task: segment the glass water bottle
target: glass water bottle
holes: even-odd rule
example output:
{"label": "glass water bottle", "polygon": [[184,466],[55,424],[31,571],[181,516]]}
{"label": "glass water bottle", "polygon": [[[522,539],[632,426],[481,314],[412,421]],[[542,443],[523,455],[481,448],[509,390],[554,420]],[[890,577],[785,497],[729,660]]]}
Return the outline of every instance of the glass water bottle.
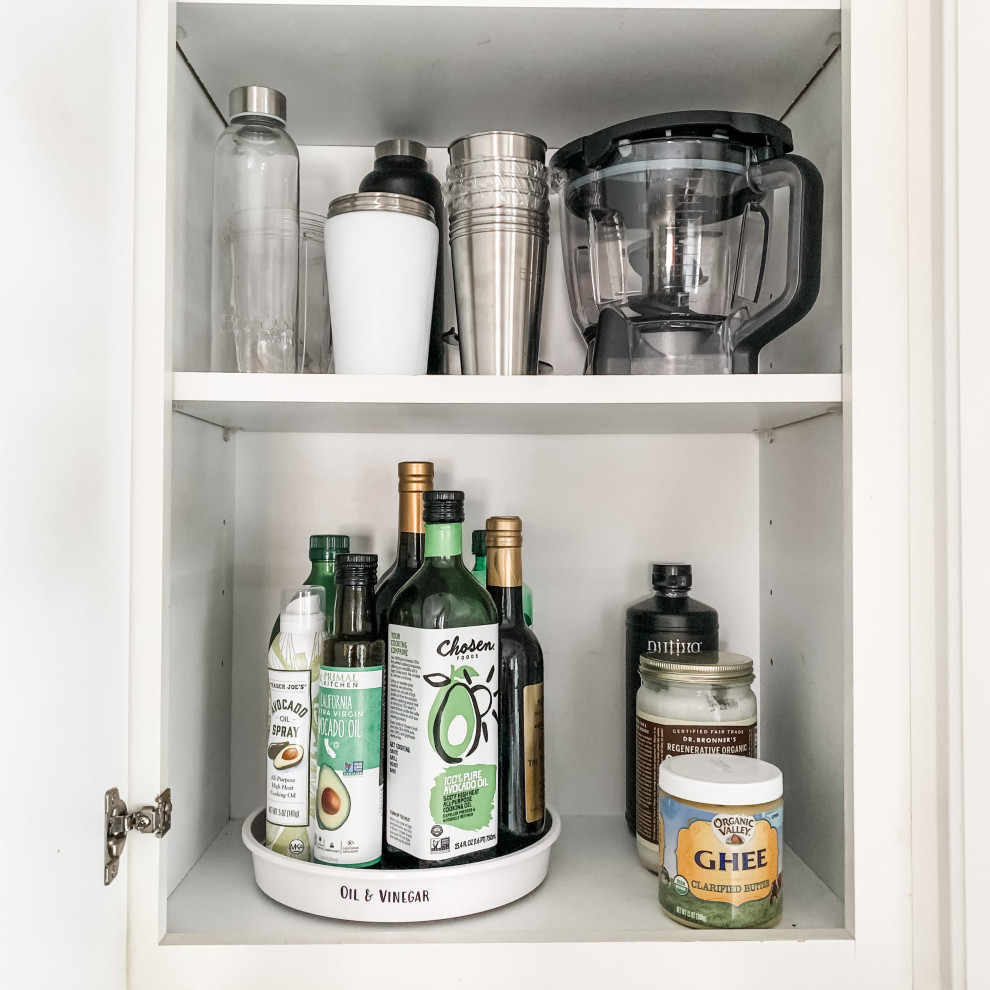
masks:
{"label": "glass water bottle", "polygon": [[230,123],[218,140],[214,155],[214,189],[212,269],[212,372],[292,372],[296,370],[296,331],[299,237],[299,161],[297,147],[286,131],[286,99],[279,91],[259,86],[242,86],[230,93]]}

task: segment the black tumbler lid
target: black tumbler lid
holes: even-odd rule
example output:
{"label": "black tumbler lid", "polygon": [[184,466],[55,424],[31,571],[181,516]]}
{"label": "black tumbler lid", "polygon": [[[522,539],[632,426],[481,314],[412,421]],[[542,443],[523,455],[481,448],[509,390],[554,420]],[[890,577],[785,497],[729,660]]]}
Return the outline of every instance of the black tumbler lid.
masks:
{"label": "black tumbler lid", "polygon": [[338,553],[336,560],[336,585],[344,585],[353,586],[373,584],[377,581],[378,554],[348,553]]}
{"label": "black tumbler lid", "polygon": [[464,508],[464,491],[435,490],[423,492],[424,504],[424,522],[428,524],[463,522],[465,517]]}
{"label": "black tumbler lid", "polygon": [[655,590],[690,590],[692,586],[692,568],[690,564],[676,563],[653,563],[652,568],[652,585]]}
{"label": "black tumbler lid", "polygon": [[487,555],[486,540],[486,530],[474,530],[472,533],[471,546],[472,554],[483,557]]}

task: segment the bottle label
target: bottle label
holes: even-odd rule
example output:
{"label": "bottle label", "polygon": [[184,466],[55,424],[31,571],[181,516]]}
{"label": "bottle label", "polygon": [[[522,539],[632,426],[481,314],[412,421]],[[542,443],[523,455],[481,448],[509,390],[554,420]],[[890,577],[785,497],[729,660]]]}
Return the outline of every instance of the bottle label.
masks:
{"label": "bottle label", "polygon": [[323,666],[320,671],[317,716],[317,787],[315,805],[314,862],[348,866],[367,866],[380,861],[382,845],[382,778],[381,753],[382,667],[348,668]]}
{"label": "bottle label", "polygon": [[311,859],[310,825],[315,767],[313,703],[324,633],[320,630],[310,633],[281,633],[271,645],[268,657],[269,695],[267,761],[266,845],[277,852],[307,861]]}
{"label": "bottle label", "polygon": [[759,811],[745,808],[707,808],[681,802],[666,793],[660,797],[659,860],[659,899],[662,907],[674,916],[701,927],[722,928],[759,927],[774,924],[782,912],[780,856],[783,842],[783,804]]}
{"label": "bottle label", "polygon": [[529,685],[523,687],[524,744],[525,768],[526,819],[528,823],[541,821],[545,814],[544,712],[544,687],[542,683]]}
{"label": "bottle label", "polygon": [[755,758],[757,754],[757,721],[755,717],[744,720],[700,724],[660,718],[638,708],[636,717],[636,835],[651,845],[657,845],[657,777],[660,763],[668,757],[694,753],[713,753],[739,755]]}
{"label": "bottle label", "polygon": [[498,626],[490,624],[446,629],[418,629],[390,624],[388,638],[388,803],[386,819],[387,842],[421,860],[441,861],[497,845],[497,771],[498,749],[497,695],[498,683]]}

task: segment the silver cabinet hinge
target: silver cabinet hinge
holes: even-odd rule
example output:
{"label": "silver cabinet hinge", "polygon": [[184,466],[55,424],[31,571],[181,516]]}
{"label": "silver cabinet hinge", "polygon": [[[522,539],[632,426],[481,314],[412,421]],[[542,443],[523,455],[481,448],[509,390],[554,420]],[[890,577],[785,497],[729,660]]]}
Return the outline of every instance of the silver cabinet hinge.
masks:
{"label": "silver cabinet hinge", "polygon": [[170,795],[170,788],[166,788],[155,800],[155,804],[145,806],[128,815],[127,807],[121,798],[117,788],[110,788],[105,795],[105,853],[104,884],[108,885],[118,876],[120,859],[129,830],[135,830],[161,838],[170,830],[172,806]]}

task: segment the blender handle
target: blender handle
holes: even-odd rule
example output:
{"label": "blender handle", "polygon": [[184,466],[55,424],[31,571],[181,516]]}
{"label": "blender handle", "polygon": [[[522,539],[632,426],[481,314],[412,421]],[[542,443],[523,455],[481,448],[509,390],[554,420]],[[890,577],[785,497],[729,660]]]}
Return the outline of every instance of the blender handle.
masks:
{"label": "blender handle", "polygon": [[754,165],[761,188],[766,192],[785,187],[790,189],[790,206],[788,214],[787,274],[784,290],[777,300],[743,323],[738,332],[738,341],[732,352],[732,372],[737,373],[756,373],[758,369],[758,355],[761,348],[808,313],[817,299],[820,283],[822,226],[824,192],[822,178],[816,166],[801,156],[790,154]]}

